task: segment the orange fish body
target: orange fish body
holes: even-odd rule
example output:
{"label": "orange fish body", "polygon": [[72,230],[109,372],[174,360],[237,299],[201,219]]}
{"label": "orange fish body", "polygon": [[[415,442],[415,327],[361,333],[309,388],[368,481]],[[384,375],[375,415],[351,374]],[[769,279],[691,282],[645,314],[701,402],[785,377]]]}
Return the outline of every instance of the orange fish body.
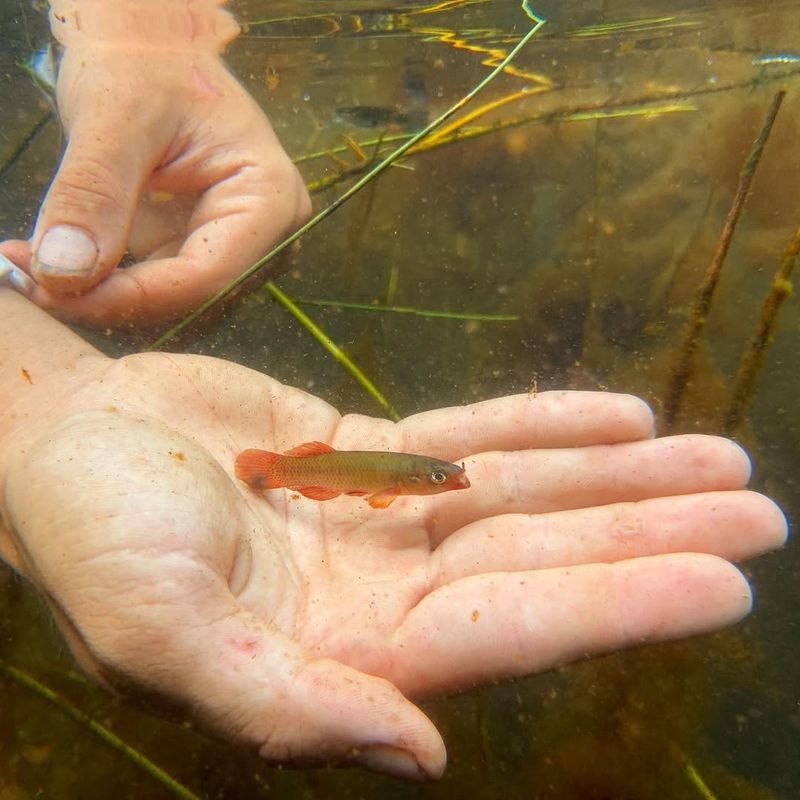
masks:
{"label": "orange fish body", "polygon": [[283,455],[263,450],[248,449],[238,455],[235,464],[236,476],[257,491],[284,488],[296,491],[311,499],[326,500],[343,494],[365,496],[372,508],[387,508],[398,495],[425,495],[466,488],[470,485],[463,468],[445,461],[421,455],[373,451],[338,451],[328,445],[318,442],[309,442],[294,448]]}

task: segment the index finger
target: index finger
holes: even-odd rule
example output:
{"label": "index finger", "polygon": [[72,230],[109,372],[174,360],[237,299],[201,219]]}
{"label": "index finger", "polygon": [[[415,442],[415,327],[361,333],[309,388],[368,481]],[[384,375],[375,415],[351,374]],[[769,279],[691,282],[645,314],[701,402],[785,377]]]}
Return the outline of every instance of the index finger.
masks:
{"label": "index finger", "polygon": [[424,412],[405,419],[398,423],[404,450],[429,454],[452,461],[471,454],[493,450],[516,450],[538,448],[561,448],[634,441],[650,438],[655,434],[653,413],[644,401],[631,395],[601,392],[549,391],[535,395],[523,394],[493,399],[469,405]]}

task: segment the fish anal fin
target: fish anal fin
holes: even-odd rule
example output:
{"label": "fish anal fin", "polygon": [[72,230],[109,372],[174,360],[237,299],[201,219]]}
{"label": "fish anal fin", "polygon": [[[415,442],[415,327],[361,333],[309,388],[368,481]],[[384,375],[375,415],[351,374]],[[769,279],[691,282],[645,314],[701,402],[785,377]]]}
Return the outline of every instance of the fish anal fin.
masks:
{"label": "fish anal fin", "polygon": [[304,457],[318,455],[335,452],[335,449],[329,445],[318,441],[311,441],[299,445],[285,452],[285,456],[298,457]]}
{"label": "fish anal fin", "polygon": [[304,496],[310,499],[322,501],[331,499],[337,497],[340,493],[339,491],[319,486],[305,486],[301,487],[293,487]]}
{"label": "fish anal fin", "polygon": [[366,497],[367,501],[372,508],[381,509],[389,507],[394,501],[398,495],[396,487],[391,487]]}
{"label": "fish anal fin", "polygon": [[258,491],[267,489],[280,487],[281,485],[278,467],[278,462],[281,456],[272,452],[256,449],[249,449],[242,451],[235,459],[235,473],[238,478],[246,483],[253,489]]}

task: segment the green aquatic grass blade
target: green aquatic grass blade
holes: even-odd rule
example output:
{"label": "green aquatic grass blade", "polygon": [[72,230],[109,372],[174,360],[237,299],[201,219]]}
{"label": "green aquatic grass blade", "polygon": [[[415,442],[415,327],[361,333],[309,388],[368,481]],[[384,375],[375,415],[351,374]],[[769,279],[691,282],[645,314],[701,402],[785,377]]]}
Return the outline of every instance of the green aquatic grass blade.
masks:
{"label": "green aquatic grass blade", "polygon": [[628,20],[593,25],[568,31],[564,36],[571,37],[588,38],[622,34],[630,32],[636,33],[667,29],[700,27],[701,22],[688,20],[684,21],[674,16]]}
{"label": "green aquatic grass blade", "polygon": [[386,412],[392,420],[397,421],[401,418],[399,414],[375,385],[341,348],[309,317],[298,307],[296,303],[274,284],[270,280],[265,287],[277,301],[281,303],[310,334],[324,347]]}
{"label": "green aquatic grass blade", "polygon": [[330,300],[301,298],[295,301],[300,305],[310,305],[320,307],[327,307],[365,311],[401,314],[432,318],[469,321],[508,322],[519,320],[519,315],[487,314],[464,312],[455,312],[439,310],[429,310],[400,306],[378,305]]}
{"label": "green aquatic grass blade", "polygon": [[698,792],[701,797],[705,800],[718,800],[717,796],[710,789],[701,775],[691,761],[687,760],[685,767],[687,777]]}
{"label": "green aquatic grass blade", "polygon": [[0,672],[13,682],[54,705],[78,723],[87,728],[109,746],[121,753],[177,797],[187,800],[201,800],[198,796],[176,780],[141,753],[118,737],[107,728],[76,707],[60,694],[41,683],[24,671],[0,661]]}
{"label": "green aquatic grass blade", "polygon": [[534,23],[530,29],[489,74],[441,115],[418,133],[406,141],[368,171],[346,191],[294,233],[285,239],[269,252],[153,342],[148,349],[157,351],[174,338],[184,329],[223,299],[306,233],[332,214],[347,201],[400,158],[409,150],[455,114],[491,83],[511,62],[532,37],[545,23],[544,19],[537,16],[530,7],[529,0],[523,0],[522,7],[526,14]]}

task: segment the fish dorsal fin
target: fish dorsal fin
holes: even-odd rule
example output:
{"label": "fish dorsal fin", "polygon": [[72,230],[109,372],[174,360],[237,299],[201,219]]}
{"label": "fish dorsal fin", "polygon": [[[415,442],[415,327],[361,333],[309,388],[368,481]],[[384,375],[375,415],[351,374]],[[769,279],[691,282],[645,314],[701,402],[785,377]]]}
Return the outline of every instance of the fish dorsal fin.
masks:
{"label": "fish dorsal fin", "polygon": [[285,452],[285,456],[298,457],[305,457],[325,454],[335,452],[335,449],[329,445],[318,441],[311,441],[299,445]]}

